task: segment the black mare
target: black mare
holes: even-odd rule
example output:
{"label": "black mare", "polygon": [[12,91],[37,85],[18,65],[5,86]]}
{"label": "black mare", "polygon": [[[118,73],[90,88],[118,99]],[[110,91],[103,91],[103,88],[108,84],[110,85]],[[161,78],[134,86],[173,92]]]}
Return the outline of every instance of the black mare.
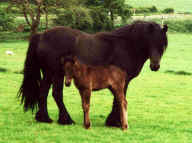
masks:
{"label": "black mare", "polygon": [[[31,38],[24,67],[24,77],[23,82],[19,91],[19,95],[22,97],[22,101],[25,110],[31,109],[33,110],[38,104],[38,111],[36,114],[36,120],[42,122],[49,122],[53,121],[49,118],[47,110],[47,96],[51,83],[53,86],[53,96],[59,108],[59,118],[58,122],[62,124],[71,124],[73,122],[64,105],[63,100],[63,84],[64,74],[61,69],[60,60],[61,57],[71,56],[72,57],[77,56],[82,63],[93,65],[114,65],[121,68],[127,72],[126,87],[124,91],[125,96],[129,82],[139,74],[145,62],[149,59],[150,61],[150,67],[152,71],[157,71],[160,67],[160,60],[168,44],[166,32],[167,32],[168,28],[165,24],[162,28],[159,24],[153,22],[137,21],[129,25],[117,29],[111,32],[102,32],[94,34],[89,34],[76,30],[64,27],[55,27],[40,34],[36,34]],[[120,126],[120,115],[117,100],[114,98],[112,111],[109,115],[106,121],[106,125],[111,126]],[[42,69],[43,77],[39,76]]]}

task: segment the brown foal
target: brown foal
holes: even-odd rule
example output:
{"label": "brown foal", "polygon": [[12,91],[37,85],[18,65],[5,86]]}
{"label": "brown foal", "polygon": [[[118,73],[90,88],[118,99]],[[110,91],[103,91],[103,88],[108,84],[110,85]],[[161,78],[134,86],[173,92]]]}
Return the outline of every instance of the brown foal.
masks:
{"label": "brown foal", "polygon": [[61,61],[63,65],[63,69],[65,73],[65,85],[69,87],[73,78],[74,80],[75,85],[78,89],[82,100],[82,104],[84,115],[84,126],[86,129],[90,128],[91,123],[90,125],[89,113],[90,103],[91,91],[94,91],[102,89],[107,88],[111,91],[114,96],[114,97],[118,102],[118,104],[120,112],[121,127],[123,130],[127,129],[128,125],[127,118],[127,103],[126,99],[124,95],[125,81],[127,75],[124,71],[117,67],[112,65],[104,66],[90,66],[83,64],[80,63],[77,59],[71,60],[64,60],[64,57]]}

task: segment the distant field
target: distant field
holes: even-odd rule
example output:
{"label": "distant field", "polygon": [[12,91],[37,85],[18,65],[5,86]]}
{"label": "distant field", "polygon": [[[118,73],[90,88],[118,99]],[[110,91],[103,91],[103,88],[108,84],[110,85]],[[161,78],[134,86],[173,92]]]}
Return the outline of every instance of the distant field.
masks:
{"label": "distant field", "polygon": [[[22,74],[17,74],[22,69],[28,44],[26,41],[4,42],[0,42],[0,119],[0,143],[62,143],[60,142],[67,143],[191,143],[192,139],[192,86],[192,55],[191,57],[192,50],[191,43],[192,39],[192,35],[190,34],[169,33],[169,46],[163,58],[160,71],[156,72],[151,72],[149,68],[149,63],[146,63],[139,77],[133,80],[130,85],[127,93],[128,107],[128,120],[130,127],[127,131],[124,132],[116,128],[109,128],[104,126],[105,120],[110,111],[113,97],[109,91],[105,90],[94,92],[91,101],[91,109],[90,116],[92,123],[92,128],[87,131],[82,127],[83,117],[80,97],[77,90],[73,86],[70,88],[64,88],[64,101],[70,114],[76,123],[75,125],[67,126],[61,126],[56,123],[57,120],[58,110],[52,97],[50,94],[48,101],[48,105],[50,117],[55,120],[53,124],[45,124],[35,122],[34,117],[30,112],[24,113],[19,101],[16,98],[16,94],[21,83],[22,79]],[[15,53],[12,57],[5,54],[5,50],[11,50]]]}
{"label": "distant field", "polygon": [[178,12],[192,12],[192,0],[126,0],[127,4],[129,4],[135,7],[151,6],[154,5],[159,9],[170,8],[170,7],[175,9],[177,13]]}

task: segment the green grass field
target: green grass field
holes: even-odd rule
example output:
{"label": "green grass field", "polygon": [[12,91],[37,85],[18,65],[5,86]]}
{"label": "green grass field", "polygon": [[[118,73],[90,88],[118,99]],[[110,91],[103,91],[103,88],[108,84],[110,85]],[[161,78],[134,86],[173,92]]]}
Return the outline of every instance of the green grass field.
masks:
{"label": "green grass field", "polygon": [[[34,119],[34,116],[30,112],[24,113],[22,107],[16,96],[17,92],[22,80],[22,74],[17,73],[22,69],[28,44],[26,41],[10,42],[1,42],[0,45],[0,107],[0,143],[62,143],[60,142],[67,143],[96,143],[94,142],[102,143],[153,143],[191,143],[192,141],[192,86],[192,55],[191,57],[192,49],[191,44],[192,38],[192,34],[169,33],[169,46],[163,58],[160,71],[156,72],[151,72],[149,68],[149,63],[146,64],[139,77],[135,78],[130,84],[127,95],[128,105],[128,121],[130,128],[124,132],[121,129],[105,127],[104,123],[107,116],[111,110],[113,96],[106,90],[99,91],[94,93],[91,100],[91,111],[90,116],[92,123],[92,128],[89,130],[85,130],[82,125],[83,119],[80,97],[77,91],[73,86],[69,88],[64,87],[64,101],[69,112],[76,124],[74,125],[66,126],[58,125],[56,121],[57,121],[58,110],[54,101],[50,93],[48,101],[48,107],[51,118],[54,119],[54,123],[50,124],[37,123]],[[12,57],[5,54],[5,50],[11,50],[15,53]]]}
{"label": "green grass field", "polygon": [[192,12],[192,1],[190,0],[126,0],[127,4],[129,4],[135,7],[139,7],[150,6],[155,5],[157,8],[163,10],[161,9],[169,8],[173,8],[177,11],[175,12]]}

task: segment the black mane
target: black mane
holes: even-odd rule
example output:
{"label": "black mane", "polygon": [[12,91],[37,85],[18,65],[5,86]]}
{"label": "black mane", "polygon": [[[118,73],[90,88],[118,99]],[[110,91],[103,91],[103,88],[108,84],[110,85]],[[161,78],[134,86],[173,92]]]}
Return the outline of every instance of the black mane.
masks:
{"label": "black mane", "polygon": [[[146,38],[156,38],[150,35],[152,34],[150,33],[154,32],[159,33],[155,35],[157,39],[158,37],[159,39],[158,41],[161,46],[159,47],[164,48],[159,50],[163,53],[166,50],[168,43],[166,35],[166,33],[163,33],[163,30],[160,25],[154,22],[150,21],[145,21],[137,20],[139,21],[135,21],[131,24],[129,24],[125,26],[118,28],[110,32],[103,32],[97,33],[97,36],[102,39],[111,41],[116,40],[121,40],[123,39],[127,41],[131,41],[135,43],[136,43],[139,41],[140,43],[144,42]],[[161,35],[164,34],[163,36]]]}

